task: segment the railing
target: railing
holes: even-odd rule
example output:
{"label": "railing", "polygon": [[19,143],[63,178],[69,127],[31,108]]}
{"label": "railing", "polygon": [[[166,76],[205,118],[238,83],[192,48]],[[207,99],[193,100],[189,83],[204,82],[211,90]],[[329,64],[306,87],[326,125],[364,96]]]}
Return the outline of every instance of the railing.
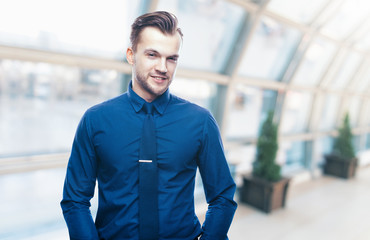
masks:
{"label": "railing", "polygon": [[21,172],[33,171],[43,169],[57,168],[66,167],[69,157],[69,153],[61,153],[57,154],[53,154],[37,155],[18,157],[6,158],[0,158],[0,175],[5,174],[9,174]]}

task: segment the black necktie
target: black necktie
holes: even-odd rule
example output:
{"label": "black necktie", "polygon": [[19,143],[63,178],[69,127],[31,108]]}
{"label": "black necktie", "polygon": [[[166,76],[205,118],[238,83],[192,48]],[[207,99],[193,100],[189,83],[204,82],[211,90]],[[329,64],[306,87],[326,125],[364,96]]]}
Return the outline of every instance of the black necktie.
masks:
{"label": "black necktie", "polygon": [[157,240],[159,231],[158,214],[158,195],[157,191],[158,181],[158,175],[156,154],[156,146],[155,125],[153,117],[153,105],[149,103],[144,103],[143,109],[146,114],[143,125],[143,131],[140,148],[139,163],[139,232],[140,240]]}

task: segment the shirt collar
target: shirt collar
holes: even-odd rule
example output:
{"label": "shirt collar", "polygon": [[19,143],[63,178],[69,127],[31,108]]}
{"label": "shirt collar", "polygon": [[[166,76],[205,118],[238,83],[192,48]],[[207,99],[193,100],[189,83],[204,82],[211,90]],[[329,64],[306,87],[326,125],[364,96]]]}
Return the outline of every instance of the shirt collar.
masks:
{"label": "shirt collar", "polygon": [[[158,97],[152,102],[157,112],[162,115],[165,111],[170,99],[170,95],[169,90],[168,88],[163,94]],[[134,92],[132,88],[132,82],[130,82],[128,89],[128,97],[135,111],[138,112],[142,109],[143,106],[146,101]]]}

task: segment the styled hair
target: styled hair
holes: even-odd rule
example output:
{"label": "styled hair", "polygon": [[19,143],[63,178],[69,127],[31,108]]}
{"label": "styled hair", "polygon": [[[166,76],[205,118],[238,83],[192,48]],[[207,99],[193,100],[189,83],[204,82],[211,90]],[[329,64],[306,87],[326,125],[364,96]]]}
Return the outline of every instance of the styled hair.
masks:
{"label": "styled hair", "polygon": [[177,17],[175,15],[165,11],[157,11],[155,12],[147,13],[138,17],[131,26],[131,33],[130,38],[132,50],[136,51],[137,46],[140,39],[140,35],[143,30],[147,27],[154,27],[160,30],[164,34],[174,35],[177,31],[180,35],[182,39],[183,35],[180,28],[177,27],[178,23]]}

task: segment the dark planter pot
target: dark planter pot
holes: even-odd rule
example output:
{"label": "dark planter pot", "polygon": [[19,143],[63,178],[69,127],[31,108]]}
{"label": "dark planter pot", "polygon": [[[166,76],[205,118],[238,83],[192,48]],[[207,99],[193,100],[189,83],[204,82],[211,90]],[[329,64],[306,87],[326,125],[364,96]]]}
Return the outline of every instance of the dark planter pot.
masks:
{"label": "dark planter pot", "polygon": [[263,179],[258,178],[251,176],[244,176],[243,181],[243,185],[240,191],[240,199],[241,201],[267,213],[269,213],[273,210],[285,207],[287,193],[289,185],[290,179],[288,178],[283,178],[276,182],[270,182]]}
{"label": "dark planter pot", "polygon": [[358,163],[358,159],[356,158],[348,159],[340,157],[336,155],[331,154],[329,155],[325,155],[324,175],[325,174],[330,175],[338,177],[347,179],[352,178],[355,176]]}

